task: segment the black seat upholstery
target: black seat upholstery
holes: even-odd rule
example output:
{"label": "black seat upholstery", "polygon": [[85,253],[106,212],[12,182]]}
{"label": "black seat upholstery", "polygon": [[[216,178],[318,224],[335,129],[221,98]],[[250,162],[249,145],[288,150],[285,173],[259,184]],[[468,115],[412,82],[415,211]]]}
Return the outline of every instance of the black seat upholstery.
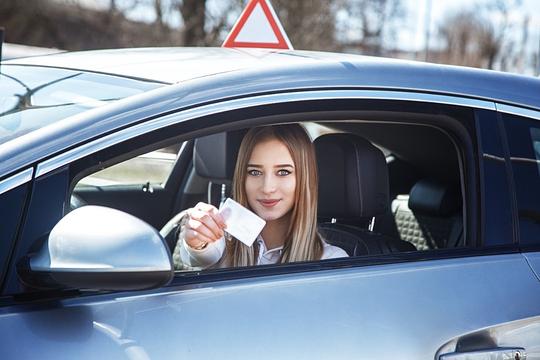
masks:
{"label": "black seat upholstery", "polygon": [[365,225],[374,217],[385,213],[389,204],[388,173],[383,153],[368,141],[358,136],[350,134],[327,134],[316,139],[314,143],[316,151],[319,175],[319,217],[328,221],[321,221],[319,228],[321,233],[328,243],[342,248],[351,256],[378,254],[406,251],[414,251],[415,247],[411,243],[369,231]]}
{"label": "black seat upholstery", "polygon": [[462,246],[463,238],[463,226],[461,210],[461,197],[457,186],[446,184],[430,179],[422,179],[415,184],[408,195],[399,195],[392,203],[392,210],[401,239],[411,242],[420,250],[426,250]]}
{"label": "black seat upholstery", "polygon": [[234,170],[241,141],[246,131],[233,131],[231,132],[214,134],[196,139],[194,145],[193,160],[195,171],[197,175],[206,179],[209,181],[208,194],[208,198],[207,202],[218,207],[223,200],[230,195],[230,187],[234,173]]}

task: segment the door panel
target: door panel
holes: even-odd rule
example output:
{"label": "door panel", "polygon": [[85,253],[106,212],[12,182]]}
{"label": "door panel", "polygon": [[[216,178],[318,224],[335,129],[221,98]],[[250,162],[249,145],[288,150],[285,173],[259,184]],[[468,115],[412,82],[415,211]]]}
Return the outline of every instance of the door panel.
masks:
{"label": "door panel", "polygon": [[473,333],[463,335],[445,344],[439,351],[436,358],[441,360],[490,359],[536,359],[540,358],[540,316],[520,320],[506,323],[501,325],[489,327]]}
{"label": "door panel", "polygon": [[115,208],[131,214],[145,221],[159,230],[169,218],[174,200],[174,196],[160,185],[116,185],[104,187],[92,186],[79,187],[73,192],[88,204],[105,206]]}
{"label": "door panel", "polygon": [[539,280],[540,280],[540,252],[532,252],[528,253],[523,253],[523,255],[527,260],[527,261],[531,268],[534,272]]}
{"label": "door panel", "polygon": [[[197,358],[252,359],[255,354],[258,359],[294,358],[299,359],[337,358],[342,359],[376,358],[381,359],[433,359],[444,344],[448,353],[456,350],[447,344],[460,336],[492,327],[511,330],[513,321],[534,325],[518,327],[520,336],[506,337],[489,333],[497,346],[506,346],[508,341],[525,349],[529,359],[540,359],[538,348],[538,315],[540,311],[540,284],[521,254],[511,254],[374,266],[183,286],[165,288],[153,295],[149,292],[128,293],[87,297],[44,304],[34,308],[8,307],[0,309],[1,358],[21,357],[62,358]],[[70,319],[62,322],[56,319]]]}

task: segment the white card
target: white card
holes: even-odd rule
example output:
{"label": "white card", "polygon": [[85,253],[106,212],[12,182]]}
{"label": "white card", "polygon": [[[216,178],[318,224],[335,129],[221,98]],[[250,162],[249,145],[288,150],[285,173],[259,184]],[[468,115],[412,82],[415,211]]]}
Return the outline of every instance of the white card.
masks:
{"label": "white card", "polygon": [[223,218],[225,223],[227,226],[225,231],[248,246],[251,246],[264,227],[266,222],[255,214],[230,198],[227,198],[225,202],[220,207],[219,212]]}

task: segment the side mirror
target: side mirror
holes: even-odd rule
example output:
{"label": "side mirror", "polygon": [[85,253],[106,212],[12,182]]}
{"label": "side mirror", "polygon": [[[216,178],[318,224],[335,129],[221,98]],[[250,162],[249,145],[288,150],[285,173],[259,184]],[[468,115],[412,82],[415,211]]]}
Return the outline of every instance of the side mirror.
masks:
{"label": "side mirror", "polygon": [[19,268],[19,276],[24,283],[32,287],[46,288],[51,287],[68,287],[82,289],[113,290],[138,290],[159,287],[168,283],[174,275],[171,255],[163,239],[155,229],[138,218],[118,210],[99,206],[88,205],[77,209],[69,213],[57,223],[38,252],[29,256]]}

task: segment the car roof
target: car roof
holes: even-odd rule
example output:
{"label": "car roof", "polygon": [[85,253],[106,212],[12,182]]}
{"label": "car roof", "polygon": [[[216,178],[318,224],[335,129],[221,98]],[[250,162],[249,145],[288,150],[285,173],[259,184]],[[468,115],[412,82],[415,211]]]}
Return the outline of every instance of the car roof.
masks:
{"label": "car roof", "polygon": [[536,78],[492,71],[427,63],[344,54],[302,51],[247,50],[219,48],[145,48],[75,52],[12,60],[5,64],[47,66],[98,72],[176,84],[166,86],[79,114],[17,139],[0,145],[0,177],[100,134],[128,126],[149,111],[167,112],[215,101],[259,94],[301,90],[353,89],[415,91],[432,94],[446,94],[497,102],[540,110],[540,80]]}
{"label": "car roof", "polygon": [[18,64],[48,66],[106,73],[133,78],[139,78],[171,84],[201,77],[232,71],[246,69],[259,66],[268,67],[281,64],[285,61],[290,64],[317,60],[316,53],[302,55],[298,52],[288,52],[259,49],[238,49],[186,47],[182,48],[138,48],[66,52],[58,54],[17,59],[6,62],[6,64]]}
{"label": "car roof", "polygon": [[[314,85],[325,77],[335,85],[416,90],[459,95],[533,108],[540,109],[540,79],[533,77],[488,70],[396,59],[348,54],[310,51],[254,49],[208,48],[184,47],[186,48],[137,48],[70,52],[10,60],[4,64],[35,65],[98,72],[171,84],[224,73],[258,69],[262,73],[282,68],[284,75],[289,68],[293,71],[301,71],[304,65],[310,68],[321,66],[320,70],[315,77],[297,76],[308,87],[310,79]],[[331,71],[347,69],[346,81]],[[274,90],[269,82],[268,91]]]}

